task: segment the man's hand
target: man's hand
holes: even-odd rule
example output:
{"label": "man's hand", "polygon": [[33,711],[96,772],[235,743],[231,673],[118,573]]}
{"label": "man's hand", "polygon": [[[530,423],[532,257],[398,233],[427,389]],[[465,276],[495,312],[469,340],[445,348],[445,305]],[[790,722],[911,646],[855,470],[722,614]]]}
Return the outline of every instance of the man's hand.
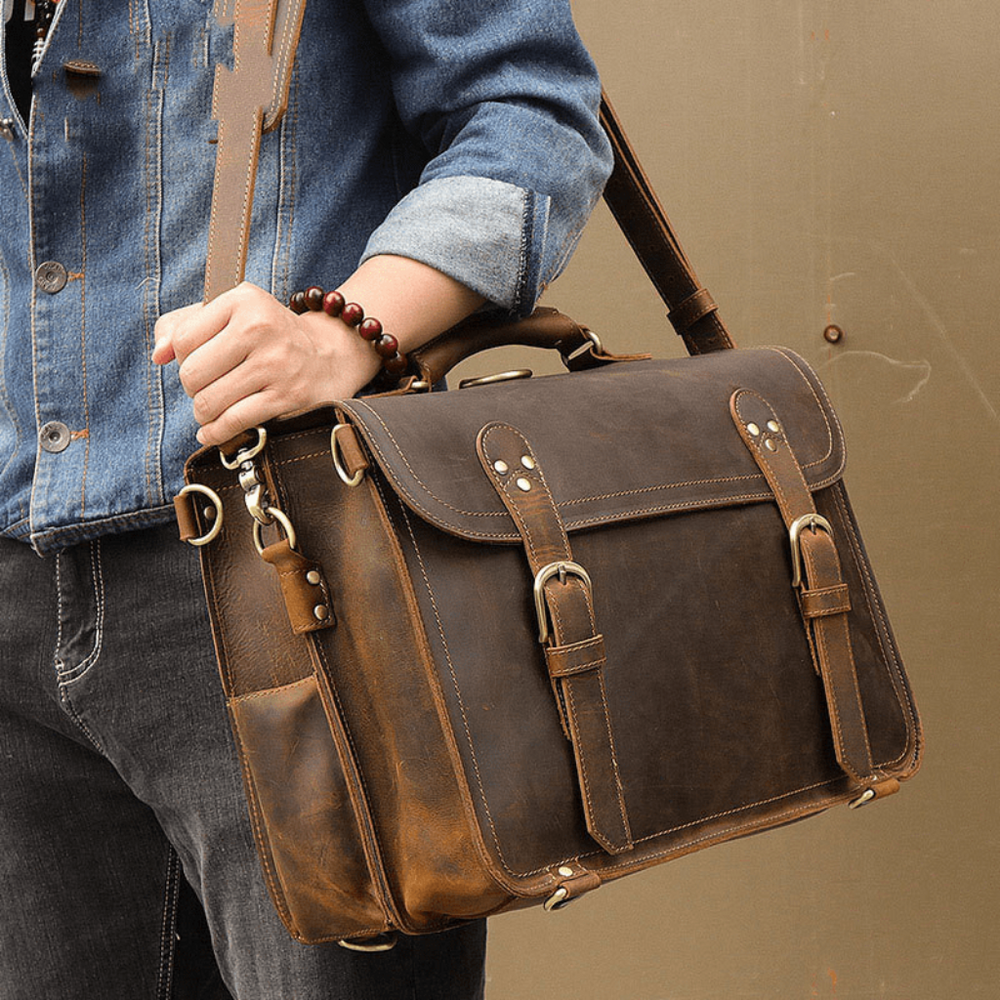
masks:
{"label": "man's hand", "polygon": [[323,313],[294,314],[266,291],[245,282],[206,305],[194,304],[165,314],[156,322],[153,361],[162,365],[176,359],[183,388],[193,400],[195,418],[201,426],[197,436],[201,444],[222,444],[240,431],[279,415],[339,398],[349,398],[370,381],[380,368],[380,358],[355,330]]}

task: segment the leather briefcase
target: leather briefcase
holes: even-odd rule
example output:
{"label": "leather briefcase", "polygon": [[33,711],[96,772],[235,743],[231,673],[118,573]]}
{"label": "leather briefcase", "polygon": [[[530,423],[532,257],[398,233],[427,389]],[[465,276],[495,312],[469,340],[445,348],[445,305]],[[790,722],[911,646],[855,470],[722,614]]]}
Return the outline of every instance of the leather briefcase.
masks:
{"label": "leather briefcase", "polygon": [[[734,350],[708,294],[700,288],[611,113],[605,110],[618,161],[607,197],[695,356],[678,360],[616,359],[585,329],[550,309],[508,328],[473,323],[414,354],[415,370],[395,393],[349,400],[268,423],[219,449],[203,449],[191,458],[177,509],[183,538],[199,543],[220,668],[261,861],[275,906],[292,935],[308,943],[334,939],[363,948],[389,947],[392,932],[424,933],[537,902],[553,909],[614,879],[708,846],[808,816],[838,803],[862,804],[895,791],[918,768],[922,736],[910,690],[843,484],[845,453],[841,427],[819,380],[802,359],[786,349]],[[474,349],[511,339],[558,349],[571,372],[539,378],[508,378],[443,393],[421,392]]]}

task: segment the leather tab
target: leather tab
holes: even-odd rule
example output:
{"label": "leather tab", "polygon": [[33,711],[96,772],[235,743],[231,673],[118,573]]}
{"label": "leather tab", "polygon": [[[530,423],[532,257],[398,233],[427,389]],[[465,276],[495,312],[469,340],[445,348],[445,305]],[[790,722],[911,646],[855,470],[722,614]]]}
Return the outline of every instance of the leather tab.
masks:
{"label": "leather tab", "polygon": [[[847,774],[866,787],[879,780],[874,771],[865,715],[855,667],[848,618],[850,599],[843,579],[835,540],[817,521],[797,534],[797,546],[803,573],[803,588],[798,594],[807,633],[825,692],[838,763]],[[803,472],[790,446],[778,415],[764,398],[752,390],[740,389],[730,399],[730,412],[741,437],[769,483],[787,528],[817,512]]]}
{"label": "leather tab", "polygon": [[711,295],[706,289],[700,288],[681,303],[670,310],[668,317],[676,332],[682,335],[701,319],[718,308]]}
{"label": "leather tab", "polygon": [[345,424],[339,424],[334,431],[337,446],[344,471],[349,478],[367,470],[369,466],[369,461],[361,445],[356,431],[352,426]]}
{"label": "leather tab", "polygon": [[[545,648],[547,662],[573,748],[588,833],[607,852],[617,855],[633,848],[603,674],[606,666],[603,638],[598,634],[589,587],[579,575],[569,572],[552,576],[544,585],[545,606],[550,619],[554,644]],[[538,579],[539,571],[556,563],[573,563],[568,537],[536,456],[524,435],[511,425],[497,422],[485,425],[477,437],[477,451],[484,470],[520,531],[532,576]]]}
{"label": "leather tab", "polygon": [[336,623],[330,591],[321,567],[309,560],[289,546],[287,539],[283,539],[265,548],[261,554],[264,560],[274,566],[277,571],[286,608],[293,631],[298,635],[332,627]]}
{"label": "leather tab", "polygon": [[198,537],[201,533],[197,520],[194,498],[191,493],[180,495],[173,497],[173,504],[178,525],[180,541],[186,542]]}

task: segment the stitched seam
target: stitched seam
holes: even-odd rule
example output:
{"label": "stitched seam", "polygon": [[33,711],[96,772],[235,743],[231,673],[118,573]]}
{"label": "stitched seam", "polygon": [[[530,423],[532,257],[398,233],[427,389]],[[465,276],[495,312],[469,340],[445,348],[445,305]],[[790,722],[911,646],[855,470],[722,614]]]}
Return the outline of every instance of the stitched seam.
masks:
{"label": "stitched seam", "polygon": [[569,677],[592,670],[607,663],[606,657],[602,656],[597,659],[589,661],[585,663],[560,668],[557,663],[549,672],[556,677]]}
{"label": "stitched seam", "polygon": [[518,873],[509,867],[506,861],[486,795],[474,743],[469,726],[465,707],[437,603],[406,509],[400,506],[400,513],[409,535],[420,570],[431,604],[449,672],[459,705],[460,714],[471,758],[480,800],[487,818],[499,862],[505,871],[513,877],[546,872],[547,868],[540,869],[536,872]]}
{"label": "stitched seam", "polygon": [[86,338],[86,285],[87,257],[86,216],[85,204],[88,156],[84,152],[82,158],[80,200],[81,250],[80,300],[81,316],[80,344],[81,354],[81,384],[84,424],[87,431],[85,438],[83,466],[80,487],[80,518],[85,517],[85,495],[90,453],[88,384]]}
{"label": "stitched seam", "polygon": [[[882,654],[882,664],[891,682],[899,705],[901,699],[905,704],[909,723],[907,737],[907,747],[895,758],[881,765],[886,768],[898,764],[908,755],[911,744],[915,755],[918,726],[915,707],[903,679],[902,667],[891,647],[887,647],[881,630],[876,627],[875,632]],[[835,491],[834,500],[841,515],[841,521],[847,529],[855,559],[855,563],[867,585],[862,588],[872,622],[877,617],[881,623],[886,635],[890,634],[887,620],[878,601],[872,601],[871,595],[875,593],[875,585],[866,560],[861,557],[861,546],[851,518],[839,493]]]}
{"label": "stitched seam", "polygon": [[169,846],[167,850],[168,855],[165,876],[164,902],[161,920],[160,947],[160,958],[157,981],[156,994],[157,1000],[171,1000],[175,952],[174,944],[176,940],[175,933],[177,912],[180,892],[179,876],[179,862],[176,854]]}
{"label": "stitched seam", "polygon": [[[823,398],[822,402],[813,384],[807,377],[791,352],[781,347],[766,348],[781,357],[790,364],[809,389],[823,418],[828,434],[828,446],[826,454],[821,458],[806,464],[806,469],[823,463],[832,455],[834,446],[834,426],[836,427],[838,440],[843,441],[843,432],[834,408],[821,382],[819,384]],[[834,475],[827,482],[832,482],[842,474],[844,466],[843,457]],[[834,422],[832,427],[828,414],[832,414]]]}
{"label": "stitched seam", "polygon": [[92,583],[96,602],[95,629],[95,640],[93,648],[86,658],[77,665],[59,673],[60,684],[70,684],[81,678],[100,657],[103,645],[105,610],[105,592],[100,540],[96,539],[90,543]]}
{"label": "stitched seam", "polygon": [[628,842],[632,841],[630,826],[628,819],[617,754],[616,745],[612,730],[604,676],[602,671],[597,674],[601,695],[606,731],[614,769],[614,778],[620,812],[620,817],[625,838]]}
{"label": "stitched seam", "polygon": [[242,694],[230,697],[230,703],[236,705],[240,704],[244,702],[267,697],[277,693],[286,691],[305,686],[313,682],[313,677],[309,675],[297,681],[288,683],[280,686]]}

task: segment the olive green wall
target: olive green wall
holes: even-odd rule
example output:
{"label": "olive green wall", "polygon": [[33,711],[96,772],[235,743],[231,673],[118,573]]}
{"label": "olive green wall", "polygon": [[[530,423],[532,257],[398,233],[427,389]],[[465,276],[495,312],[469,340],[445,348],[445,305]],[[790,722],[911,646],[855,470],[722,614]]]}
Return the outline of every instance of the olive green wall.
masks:
{"label": "olive green wall", "polygon": [[[740,344],[789,344],[819,369],[845,424],[849,447],[847,480],[923,716],[928,749],[923,770],[899,795],[857,813],[843,809],[792,827],[701,853],[605,888],[558,914],[522,913],[493,920],[488,1000],[627,998],[651,1000],[870,998],[945,1000],[1000,996],[1000,949],[997,945],[997,611],[1000,361],[994,321],[1000,295],[1000,200],[997,195],[1000,111],[996,7],[985,0],[943,4],[912,0],[573,0],[578,23],[690,256]],[[568,273],[547,297],[601,333],[611,349],[681,353],[661,308],[601,207]],[[835,346],[822,337],[829,322],[845,331]]]}

